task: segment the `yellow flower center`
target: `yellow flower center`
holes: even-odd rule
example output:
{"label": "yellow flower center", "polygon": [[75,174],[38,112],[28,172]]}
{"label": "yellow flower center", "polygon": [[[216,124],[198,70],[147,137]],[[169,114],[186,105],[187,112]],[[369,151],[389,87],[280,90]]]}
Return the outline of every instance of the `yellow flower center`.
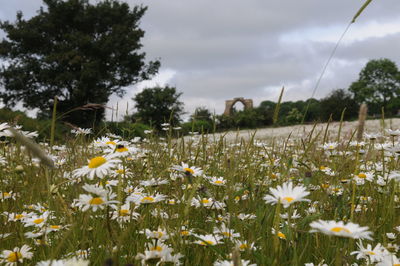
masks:
{"label": "yellow flower center", "polygon": [[248,245],[246,244],[242,244],[238,247],[241,249],[247,249],[248,247]]}
{"label": "yellow flower center", "polygon": [[103,199],[99,197],[94,197],[96,198],[92,198],[89,202],[89,204],[94,205],[99,205],[103,203],[104,203]]}
{"label": "yellow flower center", "polygon": [[191,174],[194,174],[194,170],[190,168],[184,168],[184,171]]}
{"label": "yellow flower center", "polygon": [[276,179],[277,177],[277,175],[272,173],[270,176],[272,179]]}
{"label": "yellow flower center", "polygon": [[321,187],[325,189],[329,188],[329,184],[322,184]]}
{"label": "yellow flower center", "polygon": [[59,229],[62,227],[58,225],[51,225],[50,228],[55,229]]}
{"label": "yellow flower center", "polygon": [[150,202],[154,202],[155,199],[153,197],[149,196],[146,196],[142,198],[141,202],[143,203]]}
{"label": "yellow flower center", "polygon": [[3,195],[3,197],[9,197],[12,195],[10,193],[6,192],[4,192]]}
{"label": "yellow flower center", "polygon": [[206,204],[210,203],[211,202],[207,199],[203,199],[202,198],[201,203]]}
{"label": "yellow flower center", "polygon": [[291,197],[285,197],[283,198],[282,199],[282,200],[287,202],[290,203],[295,199]]}
{"label": "yellow flower center", "polygon": [[324,166],[320,166],[320,170],[325,170],[327,168]]}
{"label": "yellow flower center", "polygon": [[236,201],[239,201],[240,199],[239,195],[238,197],[237,195],[235,198]]}
{"label": "yellow flower center", "polygon": [[329,145],[328,148],[329,149],[334,149],[334,146],[333,145]]}
{"label": "yellow flower center", "polygon": [[349,230],[343,227],[333,227],[333,228],[329,230],[336,233],[342,232],[343,231],[347,233],[351,233]]}
{"label": "yellow flower center", "polygon": [[285,239],[286,239],[286,235],[281,232],[278,232],[277,236],[280,238]]}
{"label": "yellow flower center", "polygon": [[183,231],[181,231],[181,235],[184,236],[188,236],[189,235],[189,231],[185,230]]}
{"label": "yellow flower center", "polygon": [[115,171],[117,172],[115,173],[120,174],[124,174],[125,172],[123,169],[119,169]]}
{"label": "yellow flower center", "polygon": [[20,259],[22,258],[22,254],[19,252],[13,252],[9,254],[7,258],[7,261],[10,262],[17,262],[19,258]]}
{"label": "yellow flower center", "polygon": [[37,218],[39,219],[35,219],[33,222],[36,224],[40,224],[45,220],[42,218]]}
{"label": "yellow flower center", "polygon": [[227,232],[222,232],[223,235],[227,237],[231,237],[233,235],[231,233]]}
{"label": "yellow flower center", "polygon": [[358,177],[361,178],[365,179],[367,177],[366,174],[362,173],[360,173],[359,172]]}
{"label": "yellow flower center", "polygon": [[22,214],[16,214],[15,217],[15,219],[21,219],[25,216]]}
{"label": "yellow flower center", "polygon": [[367,251],[368,254],[371,255],[376,255],[376,253],[371,251]]}
{"label": "yellow flower center", "polygon": [[129,210],[125,209],[121,209],[119,212],[119,215],[122,216],[129,216]]}
{"label": "yellow flower center", "polygon": [[101,157],[96,157],[90,160],[88,167],[94,169],[92,168],[96,168],[104,164],[107,160],[103,157],[99,156]]}
{"label": "yellow flower center", "polygon": [[124,147],[118,148],[115,150],[118,152],[124,152],[128,151],[128,148],[127,148],[123,146]]}
{"label": "yellow flower center", "polygon": [[208,240],[204,240],[203,242],[202,240],[200,244],[203,245],[214,245],[214,241]]}
{"label": "yellow flower center", "polygon": [[149,250],[153,251],[156,251],[161,252],[163,250],[161,246],[156,246],[154,247],[153,247]]}
{"label": "yellow flower center", "polygon": [[217,180],[213,183],[218,184],[223,184],[223,181],[219,180]]}
{"label": "yellow flower center", "polygon": [[105,143],[108,145],[115,145],[117,144],[113,141],[109,141]]}

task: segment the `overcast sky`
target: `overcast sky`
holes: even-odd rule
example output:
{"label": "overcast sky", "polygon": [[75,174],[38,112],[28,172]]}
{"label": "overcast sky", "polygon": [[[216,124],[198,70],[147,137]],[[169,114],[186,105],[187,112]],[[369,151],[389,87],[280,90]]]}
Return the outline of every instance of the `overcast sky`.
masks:
{"label": "overcast sky", "polygon": [[[224,111],[225,100],[237,97],[252,98],[256,106],[263,100],[276,101],[282,86],[286,89],[283,100],[303,100],[309,98],[326,61],[340,36],[353,16],[362,5],[364,0],[304,0],[298,1],[280,0],[149,0],[126,0],[131,6],[142,4],[149,7],[141,22],[141,26],[146,32],[142,41],[148,60],[160,59],[162,66],[157,76],[152,80],[127,88],[127,94],[123,99],[116,97],[110,98],[109,106],[115,106],[118,101],[120,112],[125,114],[127,102],[130,110],[134,104],[130,99],[144,88],[157,84],[174,86],[181,92],[186,111],[190,114],[197,106],[204,106],[219,114]],[[400,0],[373,0],[355,23],[351,25],[328,68],[321,82],[315,97],[320,98],[328,95],[330,91],[336,88],[346,88],[358,78],[358,74],[369,59],[389,58],[400,65]],[[0,20],[14,20],[17,11],[21,10],[26,18],[32,17],[43,3],[39,0],[0,0]]]}

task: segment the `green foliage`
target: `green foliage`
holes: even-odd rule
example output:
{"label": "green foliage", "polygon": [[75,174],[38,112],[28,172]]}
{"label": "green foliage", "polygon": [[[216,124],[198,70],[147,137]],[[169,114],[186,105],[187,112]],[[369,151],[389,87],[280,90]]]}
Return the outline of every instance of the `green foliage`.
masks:
{"label": "green foliage", "polygon": [[388,103],[394,99],[400,96],[400,73],[395,63],[387,59],[380,59],[376,60],[370,60],[362,70],[359,75],[359,79],[351,84],[349,90],[353,93],[355,101],[359,104],[365,101],[368,105],[369,111],[374,114],[379,114],[381,110],[381,107],[385,107],[385,110],[388,111]]}
{"label": "green foliage", "polygon": [[201,120],[211,122],[213,121],[213,116],[209,110],[205,107],[198,107],[194,110],[196,111],[191,115],[190,120],[191,121]]}
{"label": "green foliage", "polygon": [[135,102],[135,107],[138,111],[133,116],[136,121],[152,126],[158,129],[161,129],[161,124],[167,122],[173,125],[178,125],[181,119],[180,117],[183,113],[183,103],[178,100],[182,93],[176,92],[176,88],[167,86],[163,88],[161,87],[148,88],[137,94],[133,99]]}
{"label": "green foliage", "polygon": [[203,120],[192,120],[194,121],[184,123],[181,125],[183,134],[189,134],[189,132],[207,133],[211,133],[213,129],[213,125],[211,121]]}
{"label": "green foliage", "polygon": [[303,116],[301,112],[296,108],[293,108],[288,114],[285,118],[286,122],[289,124],[293,124],[301,122],[302,116]]}
{"label": "green foliage", "polygon": [[[39,108],[44,116],[50,117],[54,96],[58,97],[59,101],[57,109],[60,114],[89,103],[106,104],[111,94],[123,95],[126,86],[148,79],[158,71],[159,61],[144,63],[145,53],[141,52],[142,47],[140,40],[145,32],[139,28],[139,21],[146,11],[146,7],[136,5],[132,10],[128,4],[114,0],[102,1],[92,4],[87,0],[44,0],[46,7],[39,10],[37,15],[27,20],[23,18],[22,13],[18,13],[14,24],[7,21],[0,23],[0,29],[6,33],[6,39],[0,42],[0,58],[5,62],[0,71],[0,81],[5,89],[0,93],[0,97],[7,107],[12,107],[21,100],[26,108]],[[65,120],[82,127],[88,127],[100,121],[104,115],[104,109],[70,112]]]}
{"label": "green foliage", "polygon": [[332,91],[330,95],[320,100],[321,117],[323,121],[327,121],[331,115],[334,121],[340,121],[342,111],[346,108],[344,115],[344,120],[349,120],[357,118],[358,116],[359,105],[356,102],[352,97],[352,95],[347,91],[343,89],[337,89]]}

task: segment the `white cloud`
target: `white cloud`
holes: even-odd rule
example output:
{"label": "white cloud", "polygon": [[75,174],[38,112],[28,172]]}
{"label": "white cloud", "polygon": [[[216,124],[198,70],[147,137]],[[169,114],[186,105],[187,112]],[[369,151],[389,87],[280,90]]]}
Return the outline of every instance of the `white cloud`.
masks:
{"label": "white cloud", "polygon": [[[364,23],[356,23],[352,24],[342,41],[343,44],[350,44],[357,41],[363,41],[369,38],[382,38],[392,34],[400,33],[400,19],[397,18],[390,21],[383,22],[379,22],[375,20]],[[336,43],[347,26],[346,24],[341,24],[339,25],[333,25],[326,27],[316,27],[306,28],[285,33],[279,39],[283,42],[329,42]]]}
{"label": "white cloud", "polygon": [[120,120],[126,115],[132,113],[134,105],[132,98],[137,94],[144,90],[142,89],[158,86],[163,86],[168,85],[173,78],[176,74],[176,71],[170,69],[166,69],[160,71],[153,79],[140,82],[134,86],[128,87],[126,90],[127,92],[123,98],[121,98],[115,95],[111,97],[107,105],[113,109],[106,109],[106,119],[116,121]]}
{"label": "white cloud", "polygon": [[[134,106],[130,99],[145,87],[169,84],[181,92],[186,111],[191,114],[197,106],[204,106],[221,114],[224,109],[225,100],[237,97],[253,98],[255,106],[264,100],[277,100],[281,88],[284,84],[286,88],[284,100],[303,100],[311,97],[312,91],[326,61],[339,37],[352,17],[364,2],[343,0],[329,1],[314,0],[288,1],[273,0],[269,1],[261,0],[244,1],[240,0],[171,0],[167,1],[153,0],[126,0],[130,5],[145,4],[149,7],[140,24],[145,31],[142,43],[148,61],[159,57],[162,65],[159,75],[155,79],[127,88],[127,95],[122,99],[111,97],[109,104],[115,107],[117,102],[121,113],[125,114],[126,104],[129,110]],[[397,47],[400,40],[399,0],[373,1],[350,28],[321,81],[316,97],[324,97],[332,90],[338,88],[346,88],[358,77],[358,73],[368,60],[385,57],[395,61],[399,66],[400,58]],[[0,19],[14,20],[16,10],[22,10],[26,17],[33,15],[40,5],[42,1],[22,0],[9,1],[0,12]],[[112,115],[108,111],[107,118]]]}

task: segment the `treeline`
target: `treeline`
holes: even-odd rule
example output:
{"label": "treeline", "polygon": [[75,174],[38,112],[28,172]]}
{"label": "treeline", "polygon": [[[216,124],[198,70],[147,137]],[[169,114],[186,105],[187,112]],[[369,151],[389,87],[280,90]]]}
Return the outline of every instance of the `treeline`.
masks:
{"label": "treeline", "polygon": [[[343,112],[343,120],[350,120],[357,119],[358,115],[359,104],[353,98],[351,93],[344,89],[336,89],[330,93],[327,97],[319,100],[315,99],[309,99],[305,101],[289,101],[280,103],[278,110],[278,119],[274,125],[282,126],[298,124],[302,122],[308,123],[321,122],[325,122],[330,119],[334,121],[340,121]],[[253,128],[264,127],[273,125],[273,119],[274,113],[277,108],[277,103],[270,101],[262,101],[260,105],[252,109],[237,111],[234,109],[232,115],[228,116],[224,115],[213,115],[204,107],[197,108],[195,112],[191,116],[190,121],[183,124],[185,131],[191,128],[195,131],[209,131],[213,129],[220,130],[243,128]]]}

